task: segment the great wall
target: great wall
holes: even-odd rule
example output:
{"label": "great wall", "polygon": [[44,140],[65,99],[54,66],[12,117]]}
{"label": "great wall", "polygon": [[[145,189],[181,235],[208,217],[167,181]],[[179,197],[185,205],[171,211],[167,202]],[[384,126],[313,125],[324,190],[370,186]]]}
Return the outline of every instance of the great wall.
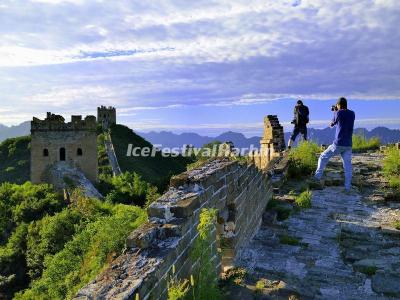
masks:
{"label": "great wall", "polygon": [[[148,221],[128,236],[123,254],[113,260],[105,270],[79,292],[74,299],[167,299],[167,281],[173,267],[178,278],[189,278],[196,263],[189,255],[198,235],[197,228],[201,208],[214,208],[218,210],[217,221],[212,240],[208,246],[213,254],[213,265],[219,275],[235,267],[242,267],[254,277],[264,278],[264,290],[277,299],[285,299],[289,296],[305,298],[330,299],[393,299],[400,295],[400,262],[399,231],[390,227],[390,221],[400,216],[400,208],[396,203],[388,208],[383,203],[378,188],[370,188],[379,185],[374,179],[380,178],[376,174],[381,157],[361,155],[355,157],[355,184],[361,187],[366,183],[372,184],[368,189],[345,196],[337,185],[342,184],[341,173],[328,171],[325,190],[313,192],[312,208],[285,220],[277,220],[277,211],[265,211],[272,197],[287,209],[294,210],[289,182],[284,184],[288,161],[283,135],[283,129],[276,116],[269,115],[264,120],[264,133],[260,143],[260,151],[251,153],[244,159],[239,160],[228,157],[214,158],[202,166],[172,177],[168,191],[148,207]],[[72,122],[65,125],[64,120],[50,114],[47,121],[33,120],[33,135],[58,136],[77,129],[78,133],[89,124],[90,132],[94,129],[91,116],[82,121],[80,117],[73,117]],[[114,175],[121,173],[111,139],[106,139],[105,144]],[[32,157],[44,154],[43,147],[57,154],[59,143],[49,147],[44,143],[33,143]],[[247,289],[239,289],[230,294],[229,299],[253,299]],[[98,113],[105,118],[100,123],[105,131],[110,123],[116,122],[114,116],[105,115],[103,109]],[[291,245],[280,242],[283,236],[295,236],[297,242]],[[377,270],[372,276],[365,275],[361,271],[372,266]],[[86,173],[75,160],[71,165],[81,169],[83,179]],[[76,149],[75,138],[72,144]]]}

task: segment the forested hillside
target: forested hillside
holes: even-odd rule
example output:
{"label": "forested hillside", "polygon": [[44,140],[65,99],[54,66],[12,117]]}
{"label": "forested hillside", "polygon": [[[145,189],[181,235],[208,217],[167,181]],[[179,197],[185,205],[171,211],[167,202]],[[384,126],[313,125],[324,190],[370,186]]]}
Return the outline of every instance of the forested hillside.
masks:
{"label": "forested hillside", "polygon": [[127,127],[122,125],[114,125],[111,129],[111,136],[119,163],[120,166],[123,172],[128,171],[137,173],[146,181],[156,186],[160,189],[164,189],[172,175],[181,173],[186,170],[186,165],[191,162],[191,159],[180,156],[178,157],[162,157],[161,152],[158,150],[155,157],[127,156],[128,145],[131,144],[135,147],[148,147],[153,148],[152,144],[147,141]]}
{"label": "forested hillside", "polygon": [[72,190],[72,203],[66,203],[62,196],[48,184],[34,185],[29,182],[30,168],[30,136],[8,139],[0,144],[0,299],[8,299],[14,297],[18,299],[59,299],[72,298],[79,288],[95,277],[109,262],[115,255],[119,255],[124,247],[126,237],[135,228],[145,221],[147,215],[144,207],[156,199],[165,187],[171,175],[184,171],[189,160],[182,157],[164,159],[159,151],[155,157],[127,157],[126,152],[129,142],[136,147],[152,147],[152,145],[125,126],[116,125],[112,128],[111,133],[117,155],[124,173],[116,177],[112,177],[103,142],[104,135],[99,131],[98,137],[99,179],[97,186],[106,198],[102,201],[85,197],[77,190]]}
{"label": "forested hillside", "polygon": [[4,141],[0,143],[0,182],[10,182],[22,184],[30,179],[30,136],[22,136],[24,137],[11,138]]}

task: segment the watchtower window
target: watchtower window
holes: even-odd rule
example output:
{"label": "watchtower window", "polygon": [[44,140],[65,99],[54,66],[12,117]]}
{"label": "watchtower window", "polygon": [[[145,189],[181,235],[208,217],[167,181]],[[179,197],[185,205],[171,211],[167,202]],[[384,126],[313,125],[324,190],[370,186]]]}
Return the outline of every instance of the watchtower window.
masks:
{"label": "watchtower window", "polygon": [[60,161],[65,161],[66,159],[66,152],[65,148],[60,148]]}
{"label": "watchtower window", "polygon": [[78,148],[77,151],[77,156],[82,156],[83,154],[83,152],[81,148]]}
{"label": "watchtower window", "polygon": [[43,149],[43,155],[44,157],[48,157],[49,156],[49,152],[47,148]]}

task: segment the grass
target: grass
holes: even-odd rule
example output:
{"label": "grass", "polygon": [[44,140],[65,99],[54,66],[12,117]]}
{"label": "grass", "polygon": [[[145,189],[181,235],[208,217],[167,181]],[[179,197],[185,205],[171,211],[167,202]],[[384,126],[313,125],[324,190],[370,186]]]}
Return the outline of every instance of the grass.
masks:
{"label": "grass", "polygon": [[376,275],[375,274],[377,270],[377,267],[375,266],[365,266],[361,267],[358,271],[368,276]]}
{"label": "grass", "polygon": [[289,161],[288,176],[291,178],[304,178],[304,176],[308,176],[312,174],[312,172],[316,170],[318,160],[317,155],[320,151],[320,149],[316,143],[304,141],[304,142],[299,143],[299,145],[291,150],[289,154]]}
{"label": "grass", "polygon": [[393,223],[394,228],[398,230],[400,230],[400,220],[396,221]]}
{"label": "grass", "polygon": [[301,208],[310,208],[312,204],[311,205],[312,192],[309,190],[303,191],[300,195],[295,198],[295,202],[298,207]]}
{"label": "grass", "polygon": [[300,242],[298,238],[287,235],[288,234],[284,234],[279,237],[279,239],[281,244],[285,244],[295,246],[300,245]]}
{"label": "grass", "polygon": [[256,283],[255,288],[257,293],[262,293],[264,288],[265,288],[266,284],[265,286],[265,281],[261,279],[262,280],[258,280]]}
{"label": "grass", "polygon": [[267,209],[276,211],[277,213],[277,219],[278,221],[282,221],[288,218],[290,215],[292,211],[290,208],[281,205],[281,202],[273,198],[268,202],[267,207]]}
{"label": "grass", "polygon": [[292,211],[291,209],[286,207],[281,206],[277,206],[273,209],[277,212],[277,219],[278,221],[282,221],[288,218],[289,218],[290,215]]}
{"label": "grass", "polygon": [[352,148],[354,152],[361,152],[369,150],[375,150],[379,149],[380,145],[380,141],[378,137],[373,137],[369,139],[362,135],[353,135],[352,140],[352,144],[353,144]]}
{"label": "grass", "polygon": [[384,176],[388,181],[388,186],[393,190],[393,194],[396,199],[400,198],[400,150],[394,147],[389,147],[385,152],[385,156],[383,162],[383,172]]}

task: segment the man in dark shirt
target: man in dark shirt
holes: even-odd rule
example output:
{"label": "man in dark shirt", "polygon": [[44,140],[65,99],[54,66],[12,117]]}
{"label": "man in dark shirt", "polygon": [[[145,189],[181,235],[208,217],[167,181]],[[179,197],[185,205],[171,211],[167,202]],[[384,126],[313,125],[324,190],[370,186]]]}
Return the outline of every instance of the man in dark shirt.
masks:
{"label": "man in dark shirt", "polygon": [[292,123],[295,125],[294,128],[293,132],[289,140],[288,144],[288,148],[290,149],[295,140],[299,133],[301,133],[303,137],[304,140],[307,140],[307,124],[309,121],[309,111],[308,107],[303,104],[302,100],[298,100],[296,105],[294,109],[294,119]]}
{"label": "man in dark shirt", "polygon": [[336,106],[337,110],[330,125],[332,127],[336,126],[335,138],[332,145],[331,145],[319,156],[318,167],[315,174],[315,179],[319,181],[322,177],[325,167],[332,156],[341,154],[345,175],[345,190],[349,191],[351,187],[352,169],[351,161],[352,157],[352,139],[355,117],[355,113],[347,108],[347,99],[343,97],[338,100]]}

